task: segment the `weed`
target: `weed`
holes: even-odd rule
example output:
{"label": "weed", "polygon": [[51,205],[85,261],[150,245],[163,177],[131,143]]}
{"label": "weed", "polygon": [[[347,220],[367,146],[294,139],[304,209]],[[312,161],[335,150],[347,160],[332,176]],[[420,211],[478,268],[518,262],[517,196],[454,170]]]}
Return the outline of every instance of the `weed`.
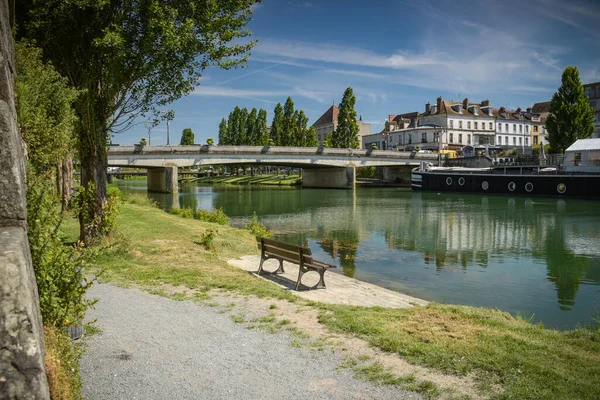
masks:
{"label": "weed", "polygon": [[200,240],[194,243],[201,245],[207,250],[210,251],[214,251],[216,250],[215,243],[215,238],[218,234],[218,230],[213,229],[209,228],[206,232],[202,234]]}
{"label": "weed", "polygon": [[243,227],[248,230],[255,236],[270,238],[273,237],[273,233],[263,224],[259,222],[256,213],[254,211],[252,221],[249,222]]}

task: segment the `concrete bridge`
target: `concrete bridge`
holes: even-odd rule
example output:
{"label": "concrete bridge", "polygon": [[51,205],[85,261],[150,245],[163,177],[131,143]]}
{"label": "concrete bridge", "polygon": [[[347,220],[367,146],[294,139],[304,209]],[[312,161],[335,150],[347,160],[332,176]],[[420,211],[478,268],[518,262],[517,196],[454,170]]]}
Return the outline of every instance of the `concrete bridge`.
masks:
{"label": "concrete bridge", "polygon": [[355,168],[360,167],[384,167],[384,179],[391,181],[409,176],[411,169],[423,162],[437,163],[439,157],[435,154],[372,150],[293,147],[261,146],[210,146],[206,145],[178,146],[111,146],[108,151],[108,166],[147,168],[148,190],[168,193],[177,192],[177,168],[188,166],[239,164],[252,165],[267,165],[303,168],[303,187],[339,188],[355,188]]}

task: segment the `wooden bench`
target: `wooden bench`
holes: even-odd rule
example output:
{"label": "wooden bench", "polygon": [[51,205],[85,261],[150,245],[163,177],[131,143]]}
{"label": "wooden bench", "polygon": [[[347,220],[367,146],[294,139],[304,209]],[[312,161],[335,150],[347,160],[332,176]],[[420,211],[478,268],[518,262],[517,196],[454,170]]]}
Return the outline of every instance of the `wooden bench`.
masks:
{"label": "wooden bench", "polygon": [[319,273],[320,279],[315,288],[326,288],[324,280],[324,273],[330,268],[334,268],[337,266],[321,262],[313,259],[310,248],[298,246],[275,240],[256,236],[258,248],[261,250],[261,258],[258,270],[258,276],[263,272],[263,262],[269,259],[275,259],[279,261],[279,268],[272,274],[276,274],[285,272],[283,266],[283,261],[285,261],[299,265],[299,272],[295,290],[299,289],[302,277],[306,272],[315,271]]}

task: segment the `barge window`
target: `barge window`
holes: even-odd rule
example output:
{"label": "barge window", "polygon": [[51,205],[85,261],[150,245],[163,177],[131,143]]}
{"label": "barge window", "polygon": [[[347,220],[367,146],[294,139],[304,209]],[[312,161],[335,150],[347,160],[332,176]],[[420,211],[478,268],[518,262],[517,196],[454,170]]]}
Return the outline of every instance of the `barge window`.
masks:
{"label": "barge window", "polygon": [[577,152],[574,155],[574,165],[577,166],[581,164],[582,154],[583,153]]}

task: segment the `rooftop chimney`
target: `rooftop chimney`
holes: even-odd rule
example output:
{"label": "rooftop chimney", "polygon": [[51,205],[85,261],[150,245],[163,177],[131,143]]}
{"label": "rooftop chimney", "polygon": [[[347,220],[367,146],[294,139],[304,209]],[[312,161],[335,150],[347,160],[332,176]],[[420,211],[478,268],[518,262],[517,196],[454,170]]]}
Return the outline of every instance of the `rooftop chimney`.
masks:
{"label": "rooftop chimney", "polygon": [[393,121],[396,116],[395,114],[389,114],[388,117],[388,122],[389,122]]}
{"label": "rooftop chimney", "polygon": [[529,107],[526,109],[527,113],[527,114],[531,114],[532,109],[533,108]]}
{"label": "rooftop chimney", "polygon": [[484,100],[481,102],[481,106],[484,107],[489,107],[490,103],[489,100]]}
{"label": "rooftop chimney", "polygon": [[517,108],[516,112],[517,114],[521,114],[522,110],[520,107],[518,108]]}
{"label": "rooftop chimney", "polygon": [[468,98],[465,98],[463,101],[463,109],[466,109],[464,110],[468,109]]}
{"label": "rooftop chimney", "polygon": [[430,113],[431,109],[431,106],[429,102],[427,103],[426,103],[425,107],[425,111],[426,113]]}
{"label": "rooftop chimney", "polygon": [[505,108],[503,105],[502,107],[500,107],[499,111],[500,113],[504,113],[506,109]]}
{"label": "rooftop chimney", "polygon": [[441,112],[442,104],[442,98],[440,95],[437,99],[437,105],[436,112]]}

